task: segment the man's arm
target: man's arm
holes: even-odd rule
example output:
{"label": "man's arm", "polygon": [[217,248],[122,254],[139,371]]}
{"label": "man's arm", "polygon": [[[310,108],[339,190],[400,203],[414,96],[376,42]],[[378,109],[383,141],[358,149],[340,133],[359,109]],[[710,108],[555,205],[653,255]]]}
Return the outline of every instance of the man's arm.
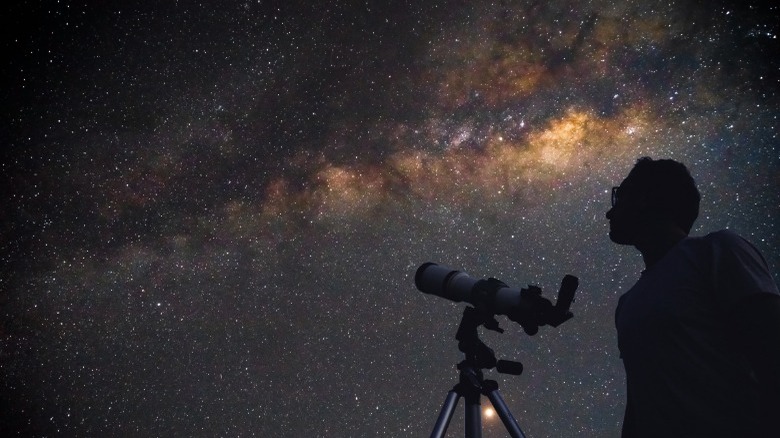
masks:
{"label": "man's arm", "polygon": [[734,324],[740,340],[744,341],[745,353],[753,368],[762,391],[762,410],[763,430],[768,433],[776,433],[780,428],[780,295],[768,293],[761,293],[746,297],[737,306],[734,313]]}

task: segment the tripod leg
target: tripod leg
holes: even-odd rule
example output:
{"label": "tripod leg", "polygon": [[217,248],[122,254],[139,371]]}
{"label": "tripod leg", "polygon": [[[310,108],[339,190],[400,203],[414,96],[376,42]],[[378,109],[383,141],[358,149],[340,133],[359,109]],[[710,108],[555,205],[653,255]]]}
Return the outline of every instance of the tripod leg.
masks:
{"label": "tripod leg", "polygon": [[461,395],[453,388],[447,395],[443,404],[442,409],[431,434],[429,438],[444,438],[448,427],[459,399]]}
{"label": "tripod leg", "polygon": [[495,388],[486,391],[486,394],[490,400],[494,408],[498,414],[507,430],[512,438],[525,438],[525,436],[500,394],[496,384]]}
{"label": "tripod leg", "polygon": [[480,399],[481,394],[476,389],[472,389],[469,393],[465,395],[465,438],[482,438],[482,433],[481,408]]}

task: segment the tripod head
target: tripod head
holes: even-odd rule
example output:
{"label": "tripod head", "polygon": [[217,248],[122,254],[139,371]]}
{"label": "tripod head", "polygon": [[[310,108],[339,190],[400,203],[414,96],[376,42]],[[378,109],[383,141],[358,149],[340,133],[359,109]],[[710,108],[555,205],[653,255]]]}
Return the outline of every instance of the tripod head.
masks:
{"label": "tripod head", "polygon": [[465,354],[465,360],[458,365],[458,369],[471,368],[476,370],[496,368],[499,373],[518,375],[522,373],[523,366],[520,362],[504,360],[497,360],[494,351],[485,344],[479,337],[478,328],[483,325],[486,329],[501,333],[505,330],[500,327],[493,313],[468,306],[464,310],[463,315],[456,334],[456,338],[459,342],[458,349]]}

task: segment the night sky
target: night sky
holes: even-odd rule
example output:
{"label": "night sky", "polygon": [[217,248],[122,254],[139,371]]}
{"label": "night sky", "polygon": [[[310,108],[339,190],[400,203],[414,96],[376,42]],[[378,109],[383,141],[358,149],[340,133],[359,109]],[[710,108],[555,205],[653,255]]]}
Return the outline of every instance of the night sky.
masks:
{"label": "night sky", "polygon": [[[551,299],[567,272],[580,277],[572,321],[529,337],[516,324],[499,317],[506,332],[482,335],[500,358],[523,361],[525,372],[517,377],[488,372],[529,437],[618,437],[626,398],[612,315],[618,299],[644,268],[635,248],[614,246],[607,237],[610,194],[640,156],[677,159],[689,165],[702,193],[702,210],[693,235],[730,227],[760,248],[777,280],[780,269],[780,7],[748,2],[588,1],[214,1],[80,2],[64,0],[4,3],[0,152],[0,431],[13,436],[113,436],[417,437],[429,435],[447,392],[457,380],[455,365],[462,357],[454,337],[464,305],[417,292],[412,279],[419,264],[432,260],[481,278],[494,276],[515,287],[538,284]],[[498,419],[485,416],[485,437],[505,436]],[[449,436],[462,436],[463,414],[459,405]]]}

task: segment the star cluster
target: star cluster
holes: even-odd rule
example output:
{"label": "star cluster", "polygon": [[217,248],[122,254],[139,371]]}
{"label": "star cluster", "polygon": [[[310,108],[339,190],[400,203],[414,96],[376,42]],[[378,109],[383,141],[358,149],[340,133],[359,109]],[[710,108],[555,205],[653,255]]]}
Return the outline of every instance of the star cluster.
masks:
{"label": "star cluster", "polygon": [[[481,278],[494,276],[516,287],[537,283],[552,298],[564,273],[580,276],[573,320],[530,337],[510,321],[502,321],[506,334],[482,333],[499,358],[523,361],[526,371],[518,377],[489,373],[528,436],[619,436],[625,393],[613,326],[614,304],[641,271],[641,260],[632,248],[615,247],[606,236],[610,193],[640,156],[676,158],[689,166],[704,197],[694,235],[731,227],[759,247],[775,274],[780,263],[778,114],[780,110],[780,7],[731,3],[597,1],[583,2],[265,2],[165,2],[158,4],[35,2],[4,6],[4,51],[11,54],[4,76],[2,155],[3,232],[0,241],[0,429],[21,436],[420,436],[429,433],[457,374],[454,366],[461,358],[454,336],[463,306],[416,291],[412,280],[417,266],[432,260]],[[485,436],[505,436],[498,418],[485,416]],[[449,434],[460,434],[464,415],[458,409]]]}

